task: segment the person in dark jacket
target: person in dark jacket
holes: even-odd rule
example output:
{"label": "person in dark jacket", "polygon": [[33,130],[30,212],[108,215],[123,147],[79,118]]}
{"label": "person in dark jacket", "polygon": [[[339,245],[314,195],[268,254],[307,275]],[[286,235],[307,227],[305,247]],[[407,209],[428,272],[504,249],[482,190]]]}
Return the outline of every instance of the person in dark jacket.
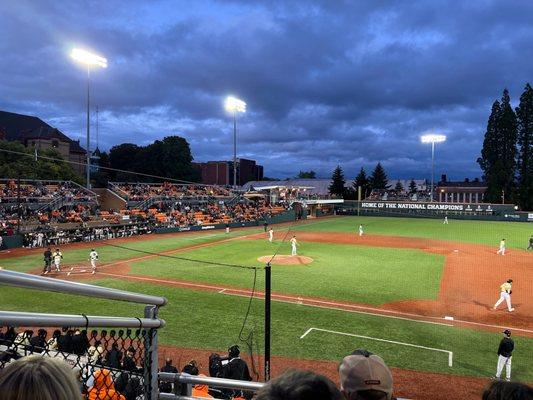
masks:
{"label": "person in dark jacket", "polygon": [[139,378],[135,377],[131,377],[133,378],[130,378],[126,386],[124,393],[126,400],[136,400],[136,398],[142,394],[142,387],[141,387]]}
{"label": "person in dark jacket", "polygon": [[137,366],[134,359],[134,349],[130,347],[127,351],[125,356],[123,360],[123,370],[128,371],[135,371],[137,370]]}
{"label": "person in dark jacket", "polygon": [[32,337],[30,340],[30,351],[34,353],[41,353],[47,348],[46,343],[47,331],[43,329],[39,329],[37,335]]}
{"label": "person in dark jacket", "polygon": [[511,338],[511,331],[507,329],[503,331],[504,337],[501,339],[498,350],[498,354],[497,371],[494,378],[499,380],[504,366],[506,367],[506,380],[510,382],[511,374],[511,367],[512,353],[514,349],[514,342]]}
{"label": "person in dark jacket", "polygon": [[89,344],[86,331],[85,330],[81,331],[77,329],[72,337],[72,343],[73,353],[77,355],[82,355],[86,354],[89,346]]}
{"label": "person in dark jacket", "polygon": [[[229,348],[228,351],[229,362],[224,366],[223,371],[222,377],[228,379],[251,381],[252,377],[250,376],[249,369],[247,364],[244,360],[240,358],[240,350],[238,345],[234,345]],[[234,397],[238,396],[240,397],[251,398],[254,393],[248,393],[240,391],[232,391],[231,396]]]}
{"label": "person in dark jacket", "polygon": [[118,348],[118,347],[117,343],[113,343],[110,351],[108,351],[106,358],[106,366],[113,368],[119,369],[121,366],[121,362],[123,354],[122,353]]}
{"label": "person in dark jacket", "polygon": [[[161,368],[161,372],[170,373],[178,373],[178,369],[172,364],[172,360],[170,358],[166,358],[165,363],[165,365]],[[160,392],[167,393],[171,393],[172,391],[172,383],[170,382],[161,382],[159,386]]]}
{"label": "person in dark jacket", "polygon": [[64,352],[67,353],[72,353],[73,351],[73,345],[72,340],[74,332],[74,331],[65,327],[62,328],[63,334],[58,338],[57,342],[58,346],[58,351]]}
{"label": "person in dark jacket", "polygon": [[52,257],[52,253],[50,247],[48,247],[44,252],[43,257],[44,255],[44,263],[43,274],[48,274],[51,270]]}

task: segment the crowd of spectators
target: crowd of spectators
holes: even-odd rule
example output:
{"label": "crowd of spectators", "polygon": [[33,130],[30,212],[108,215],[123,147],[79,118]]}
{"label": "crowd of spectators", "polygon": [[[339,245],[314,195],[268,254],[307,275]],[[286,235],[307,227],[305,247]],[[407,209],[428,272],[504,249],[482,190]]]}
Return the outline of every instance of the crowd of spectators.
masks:
{"label": "crowd of spectators", "polygon": [[[142,393],[142,352],[132,346],[141,339],[140,332],[109,331],[103,330],[99,332],[92,330],[89,335],[86,330],[66,327],[61,330],[55,330],[49,339],[47,330],[39,329],[36,334],[31,330],[18,331],[12,327],[8,327],[4,330],[0,330],[0,369],[6,367],[0,374],[0,386],[7,385],[0,392],[0,398],[18,399],[25,398],[32,399],[38,397],[17,397],[17,393],[10,393],[11,397],[3,397],[7,390],[13,390],[12,368],[25,368],[21,363],[26,363],[42,370],[43,366],[36,367],[40,362],[56,369],[58,364],[47,365],[65,359],[70,366],[69,372],[74,377],[77,397],[66,397],[70,399],[79,398],[82,393],[89,399],[99,400],[113,399],[136,400]],[[53,380],[58,379],[58,375],[49,377]],[[63,397],[50,396],[50,400]],[[47,382],[47,387],[57,382]]]}
{"label": "crowd of spectators", "polygon": [[142,201],[154,197],[172,198],[176,199],[191,198],[202,199],[218,197],[229,197],[233,195],[230,189],[222,186],[213,186],[186,184],[181,185],[165,182],[161,184],[147,183],[110,183],[109,188],[127,201]]}
{"label": "crowd of spectators", "polygon": [[[122,339],[123,333],[101,331],[92,331],[89,337],[85,330],[64,328],[62,332],[57,329],[47,341],[47,330],[40,329],[34,337],[32,330],[19,332],[9,326],[6,331],[0,330],[0,386],[0,398],[7,400],[33,399],[52,400],[80,400],[84,398],[92,400],[137,400],[143,397],[143,378],[140,357],[131,345],[123,351],[126,341]],[[191,387],[183,384],[161,381],[158,388],[161,393],[173,393],[200,398],[278,400],[395,400],[392,372],[381,357],[363,349],[358,349],[342,359],[338,369],[337,385],[327,377],[308,371],[290,369],[268,382],[256,393],[233,389],[216,389],[204,384],[196,384]],[[239,346],[231,346],[226,357],[212,354],[209,361],[209,373],[212,377],[252,381],[246,362],[240,358]],[[521,383],[496,380],[488,384],[481,395],[481,400],[532,400],[533,388]],[[198,362],[191,360],[180,370],[183,375],[202,376]],[[168,357],[160,371],[170,373],[179,373]],[[83,358],[85,365],[79,364]]]}
{"label": "crowd of spectators", "polygon": [[86,189],[70,181],[51,182],[43,181],[36,181],[20,180],[20,186],[18,181],[13,179],[7,180],[0,180],[0,203],[7,203],[11,204],[24,203],[48,203],[58,198],[62,198],[71,201],[75,200],[81,202],[89,202],[95,200],[95,195]]}

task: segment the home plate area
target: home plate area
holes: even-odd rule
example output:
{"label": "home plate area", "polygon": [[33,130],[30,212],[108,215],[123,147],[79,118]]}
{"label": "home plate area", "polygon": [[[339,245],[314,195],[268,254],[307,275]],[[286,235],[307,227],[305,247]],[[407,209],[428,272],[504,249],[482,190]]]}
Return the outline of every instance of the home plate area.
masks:
{"label": "home plate area", "polygon": [[258,257],[258,261],[265,263],[269,262],[274,265],[303,265],[312,263],[313,259],[309,257],[305,256],[277,255],[268,255],[264,256]]}

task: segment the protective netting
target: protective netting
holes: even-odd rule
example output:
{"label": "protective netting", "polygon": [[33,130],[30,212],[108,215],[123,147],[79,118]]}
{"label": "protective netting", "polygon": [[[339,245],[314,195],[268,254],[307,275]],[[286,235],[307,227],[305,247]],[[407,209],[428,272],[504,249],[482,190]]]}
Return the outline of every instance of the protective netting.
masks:
{"label": "protective netting", "polygon": [[149,399],[151,390],[151,356],[150,351],[153,338],[153,329],[90,329],[71,327],[59,327],[41,328],[0,326],[0,371],[11,363],[26,356],[33,355],[58,358],[65,361],[74,371],[84,398],[93,400],[117,399],[132,400]]}

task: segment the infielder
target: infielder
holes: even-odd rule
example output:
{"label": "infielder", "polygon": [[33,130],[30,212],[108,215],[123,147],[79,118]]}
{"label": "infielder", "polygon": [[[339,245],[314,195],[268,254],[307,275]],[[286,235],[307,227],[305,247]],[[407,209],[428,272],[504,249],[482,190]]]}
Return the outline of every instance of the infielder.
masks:
{"label": "infielder", "polygon": [[514,311],[514,309],[511,304],[511,302],[512,284],[513,280],[512,279],[508,279],[507,281],[500,286],[501,294],[500,292],[500,297],[499,299],[494,306],[493,309],[496,310],[501,303],[505,300],[508,308],[509,313],[510,312]]}
{"label": "infielder", "polygon": [[291,256],[297,256],[297,249],[298,243],[295,236],[294,236],[290,239],[291,249]]}
{"label": "infielder", "polygon": [[269,236],[269,239],[268,239],[271,244],[273,241],[274,233],[272,228],[270,228],[268,232]]}
{"label": "infielder", "polygon": [[92,270],[92,274],[95,274],[96,270],[96,263],[98,259],[98,253],[94,250],[96,249],[91,249],[91,251],[89,254],[89,259],[91,263]]}
{"label": "infielder", "polygon": [[505,255],[506,246],[506,242],[505,239],[502,239],[500,242],[499,251],[498,249],[497,254]]}
{"label": "infielder", "polygon": [[500,342],[498,350],[498,358],[496,376],[495,374],[494,379],[500,379],[501,374],[504,366],[506,367],[506,381],[510,381],[511,375],[511,367],[512,353],[514,349],[514,341],[510,338],[511,334],[510,330],[506,329],[503,333],[505,335]]}
{"label": "infielder", "polygon": [[60,267],[61,261],[63,258],[63,256],[58,247],[53,254],[53,258],[56,271],[59,272],[61,271]]}
{"label": "infielder", "polygon": [[362,224],[360,224],[359,227],[359,236],[362,236],[363,234],[364,233]]}
{"label": "infielder", "polygon": [[533,235],[531,235],[531,237],[529,239],[529,244],[527,248],[527,250],[533,250]]}

